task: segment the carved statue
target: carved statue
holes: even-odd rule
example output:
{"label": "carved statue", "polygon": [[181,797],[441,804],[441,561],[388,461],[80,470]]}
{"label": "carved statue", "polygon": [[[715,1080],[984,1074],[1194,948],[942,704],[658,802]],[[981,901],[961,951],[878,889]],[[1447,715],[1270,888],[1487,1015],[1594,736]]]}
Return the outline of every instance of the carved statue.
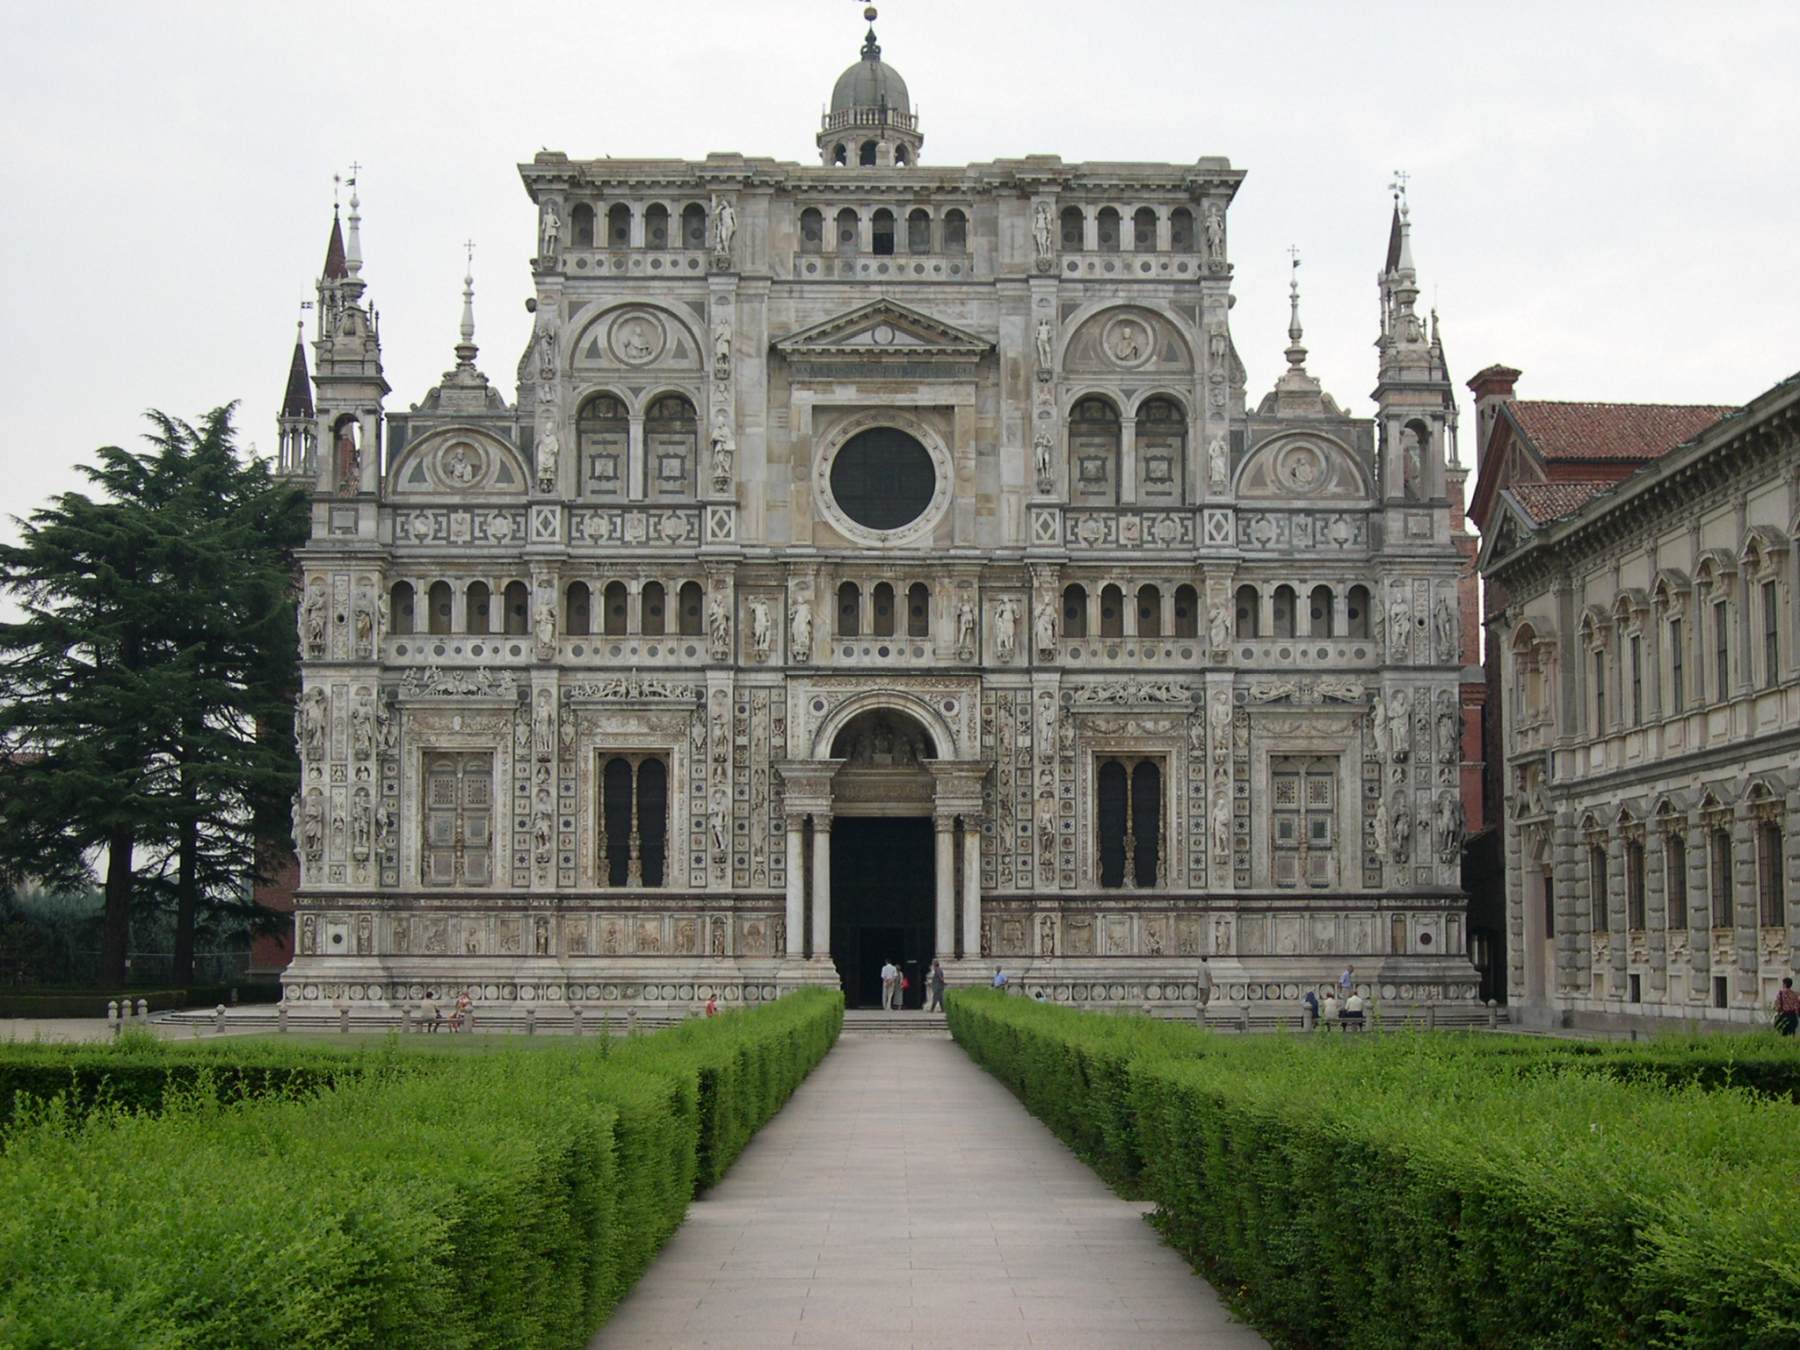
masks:
{"label": "carved statue", "polygon": [[476,465],[469,448],[465,445],[458,443],[450,448],[443,460],[443,471],[446,478],[455,486],[468,486],[473,482],[476,475]]}
{"label": "carved statue", "polygon": [[1217,204],[1208,204],[1204,214],[1204,224],[1207,253],[1208,258],[1215,261],[1223,261],[1225,257],[1225,223],[1223,213]]}
{"label": "carved statue", "polygon": [[723,493],[729,491],[734,473],[735,440],[727,410],[721,406],[716,412],[711,438],[711,475],[715,492]]}
{"label": "carved statue", "polygon": [[376,810],[376,846],[379,851],[386,852],[393,848],[395,832],[397,822],[395,808],[385,800]]}
{"label": "carved statue", "polygon": [[769,606],[766,601],[757,598],[750,601],[750,633],[752,652],[755,659],[760,661],[768,658],[772,645],[772,626]]}
{"label": "carved statue", "polygon": [[1223,328],[1214,328],[1208,335],[1208,351],[1211,364],[1215,367],[1222,366],[1226,358],[1228,349],[1228,338],[1226,332]]}
{"label": "carved statue", "polygon": [[1054,246],[1054,230],[1050,207],[1047,203],[1039,202],[1035,207],[1033,221],[1033,241],[1036,257],[1039,261],[1048,260],[1053,256]]}
{"label": "carved statue", "polygon": [[1459,660],[1460,650],[1457,616],[1454,607],[1446,596],[1440,595],[1436,601],[1435,618],[1440,661],[1453,664]]}
{"label": "carved statue", "polygon": [[1035,337],[1039,369],[1047,371],[1053,369],[1054,345],[1054,323],[1048,318],[1041,318],[1036,322]]}
{"label": "carved statue", "polygon": [[1437,736],[1440,761],[1446,764],[1456,764],[1460,758],[1460,748],[1457,730],[1456,699],[1449,690],[1440,691],[1436,716]]}
{"label": "carved statue", "polygon": [[1038,602],[1035,619],[1035,639],[1039,660],[1046,662],[1053,661],[1057,654],[1057,618],[1053,601],[1046,598]]}
{"label": "carved statue", "polygon": [[554,695],[546,688],[537,693],[532,718],[532,736],[534,756],[539,762],[548,762],[553,758],[556,740],[556,719]]}
{"label": "carved statue", "polygon": [[1039,432],[1034,439],[1034,464],[1037,490],[1040,496],[1048,496],[1054,494],[1055,488],[1053,462],[1054,446],[1054,439],[1049,432]]}
{"label": "carved statue", "polygon": [[1397,585],[1392,589],[1388,618],[1388,635],[1390,646],[1390,660],[1403,662],[1407,657],[1412,620],[1411,605],[1404,585]]}
{"label": "carved statue", "polygon": [[355,809],[352,819],[353,843],[353,854],[358,858],[367,858],[370,851],[373,821],[371,806],[366,791],[359,790]]}
{"label": "carved statue", "polygon": [[301,710],[302,740],[305,759],[319,759],[324,755],[328,726],[328,696],[323,688],[314,687],[302,699]]}
{"label": "carved statue", "polygon": [[731,616],[723,595],[715,594],[709,598],[707,620],[710,644],[715,659],[723,659],[729,656],[731,643]]}
{"label": "carved statue", "polygon": [[1387,727],[1386,740],[1389,758],[1397,763],[1409,759],[1412,740],[1410,699],[1405,690],[1395,690],[1389,695],[1386,706]]}
{"label": "carved statue", "polygon": [[534,920],[533,929],[533,941],[534,953],[539,956],[545,956],[549,954],[550,925],[547,918],[539,917]]}
{"label": "carved statue", "polygon": [[552,814],[548,808],[540,805],[534,812],[532,830],[536,862],[547,863],[550,859],[552,846],[554,841],[554,832]]}
{"label": "carved statue", "polygon": [[713,201],[714,252],[724,258],[731,255],[737,227],[736,211],[730,200],[715,194]]}
{"label": "carved statue", "polygon": [[553,416],[547,410],[537,444],[537,481],[540,492],[549,493],[554,492],[557,486],[560,452],[560,441]]}
{"label": "carved statue", "polygon": [[557,617],[555,603],[548,595],[539,599],[534,622],[534,637],[539,660],[550,660],[555,656],[557,637]]}
{"label": "carved statue", "polygon": [[1114,337],[1112,354],[1117,361],[1127,363],[1137,361],[1142,354],[1142,348],[1136,324],[1127,322],[1120,325]]}
{"label": "carved statue", "polygon": [[715,321],[713,329],[713,356],[716,369],[722,373],[722,377],[729,374],[732,363],[733,352],[732,348],[733,332],[730,320],[724,316]]}
{"label": "carved statue", "polygon": [[1373,852],[1378,859],[1385,862],[1390,856],[1389,842],[1391,825],[1386,795],[1382,794],[1376,801],[1373,820]]}
{"label": "carved statue", "polygon": [[1040,955],[1047,957],[1055,957],[1055,920],[1053,915],[1041,914],[1038,922]]}
{"label": "carved statue", "polygon": [[1210,619],[1210,641],[1213,648],[1224,648],[1230,642],[1233,626],[1233,618],[1232,603],[1229,597],[1221,597],[1213,606]]}
{"label": "carved statue", "polygon": [[998,659],[1003,662],[1012,662],[1016,650],[1019,610],[1013,599],[1009,597],[1002,600],[995,613],[995,648]]}
{"label": "carved statue", "polygon": [[1436,811],[1436,830],[1440,861],[1447,864],[1455,862],[1459,858],[1465,826],[1465,817],[1459,794],[1453,791],[1445,791],[1438,799]]}
{"label": "carved statue", "polygon": [[301,954],[309,955],[316,954],[317,946],[317,921],[315,916],[309,914],[302,917],[300,925],[300,933],[299,944]]}
{"label": "carved statue", "polygon": [[971,654],[975,651],[976,633],[976,615],[974,605],[966,599],[959,602],[957,613],[957,648],[959,652]]}
{"label": "carved statue", "polygon": [[302,823],[301,830],[303,851],[309,858],[316,859],[322,855],[324,844],[324,808],[321,794],[315,790],[306,795],[302,812]]}
{"label": "carved statue", "polygon": [[1209,482],[1212,489],[1221,492],[1227,489],[1229,482],[1229,451],[1226,439],[1222,436],[1216,436],[1210,444],[1208,450]]}
{"label": "carved statue", "polygon": [[326,598],[322,584],[316,578],[307,585],[302,608],[302,629],[308,654],[314,656],[322,656],[326,638]]}
{"label": "carved statue", "polygon": [[378,626],[376,614],[371,600],[366,596],[359,598],[354,617],[355,642],[358,654],[373,657],[375,653],[376,639]]}
{"label": "carved statue", "polygon": [[1395,805],[1392,811],[1392,824],[1393,828],[1391,852],[1393,861],[1397,864],[1404,864],[1410,861],[1413,830],[1413,818],[1406,796],[1403,792],[1396,796]]}
{"label": "carved statue", "polygon": [[557,368],[557,353],[558,335],[556,317],[552,311],[544,311],[540,313],[536,337],[541,375],[546,378],[554,376]]}
{"label": "carved statue", "polygon": [[1232,717],[1232,707],[1230,695],[1222,690],[1215,693],[1211,705],[1210,717],[1211,731],[1215,753],[1222,755],[1227,750]]}
{"label": "carved statue", "polygon": [[790,613],[790,656],[793,661],[803,663],[811,661],[813,650],[813,619],[811,603],[807,596],[801,594],[795,600]]}
{"label": "carved statue", "polygon": [[1402,466],[1402,491],[1406,500],[1417,501],[1422,499],[1423,448],[1419,434],[1409,425],[1402,432],[1403,461]]}
{"label": "carved statue", "polygon": [[1231,849],[1231,827],[1232,813],[1231,802],[1228,796],[1220,795],[1214,797],[1211,810],[1214,853],[1221,856],[1229,856]]}
{"label": "carved statue", "polygon": [[540,227],[540,256],[546,259],[554,258],[560,242],[561,222],[553,202],[545,202]]}
{"label": "carved statue", "polygon": [[352,706],[350,726],[352,758],[366,758],[374,752],[373,710],[368,702],[359,701]]}

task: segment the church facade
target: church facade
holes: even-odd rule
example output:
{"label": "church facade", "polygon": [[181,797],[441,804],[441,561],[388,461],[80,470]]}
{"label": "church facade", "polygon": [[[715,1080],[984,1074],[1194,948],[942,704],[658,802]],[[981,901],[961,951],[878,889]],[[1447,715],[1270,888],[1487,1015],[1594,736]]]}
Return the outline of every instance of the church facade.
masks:
{"label": "church facade", "polygon": [[884,960],[920,976],[934,957],[964,981],[1004,968],[1065,1002],[1191,1004],[1203,955],[1223,1001],[1289,1003],[1349,965],[1377,998],[1449,1005],[1474,998],[1461,885],[1462,638],[1453,396],[1435,323],[1419,315],[1409,224],[1398,205],[1384,267],[1375,417],[1350,416],[1306,373],[1296,291],[1285,374],[1255,403],[1231,336],[1231,203],[1244,174],[1217,157],[1186,164],[1066,163],[1053,155],[930,168],[905,86],[870,33],[820,124],[815,165],[716,154],[692,161],[536,155],[520,172],[538,217],[533,332],[509,399],[479,371],[470,302],[452,370],[409,411],[390,410],[352,200],[346,240],[334,220],[311,358],[282,415],[282,467],[313,482],[313,538],[303,553],[296,956],[284,979],[289,1000],[396,1003],[467,988],[480,1000],[636,1005],[757,1002],[800,983],[842,983],[852,1003],[871,1003]]}

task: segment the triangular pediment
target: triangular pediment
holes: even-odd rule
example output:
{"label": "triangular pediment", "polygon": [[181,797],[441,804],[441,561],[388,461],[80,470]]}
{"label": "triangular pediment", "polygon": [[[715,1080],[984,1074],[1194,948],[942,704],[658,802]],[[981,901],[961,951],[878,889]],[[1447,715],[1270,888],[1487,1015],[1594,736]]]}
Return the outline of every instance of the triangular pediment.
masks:
{"label": "triangular pediment", "polygon": [[1478,552],[1477,569],[1484,573],[1490,564],[1495,564],[1517,552],[1534,532],[1531,522],[1523,514],[1516,503],[1502,491],[1489,518],[1489,528],[1482,532],[1482,543]]}
{"label": "triangular pediment", "polygon": [[925,359],[971,361],[987,353],[994,345],[983,338],[891,300],[882,298],[775,341],[775,349],[790,359],[807,359],[853,357],[860,360],[890,358],[906,361]]}

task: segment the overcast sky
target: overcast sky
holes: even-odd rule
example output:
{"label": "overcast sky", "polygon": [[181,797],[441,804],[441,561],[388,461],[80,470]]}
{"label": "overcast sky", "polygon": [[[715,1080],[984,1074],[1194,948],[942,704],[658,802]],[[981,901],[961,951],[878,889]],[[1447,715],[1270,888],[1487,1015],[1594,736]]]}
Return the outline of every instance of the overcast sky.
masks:
{"label": "overcast sky", "polygon": [[[1289,244],[1299,246],[1309,367],[1341,403],[1366,416],[1375,376],[1376,272],[1384,253],[1392,171],[1408,169],[1423,303],[1437,303],[1455,379],[1499,360],[1522,368],[1524,397],[1737,404],[1800,367],[1798,6],[1788,3],[1413,3],[884,0],[878,35],[920,109],[927,165],[1026,155],[1183,162],[1218,154],[1249,172],[1231,213],[1236,335],[1255,402],[1283,367]],[[381,314],[391,408],[406,408],[452,364],[465,239],[474,238],[480,365],[512,400],[535,223],[514,166],[544,146],[583,157],[700,156],[717,149],[810,162],[820,106],[862,41],[861,4],[846,0],[746,0],[733,4],[332,3],[14,3],[0,12],[7,71],[0,102],[5,191],[0,206],[0,369],[9,410],[0,515],[22,514],[77,481],[72,469],[100,444],[132,442],[152,405],[189,418],[239,399],[244,436],[269,453],[301,299],[311,298],[330,222],[333,173],[361,162],[366,280]]]}

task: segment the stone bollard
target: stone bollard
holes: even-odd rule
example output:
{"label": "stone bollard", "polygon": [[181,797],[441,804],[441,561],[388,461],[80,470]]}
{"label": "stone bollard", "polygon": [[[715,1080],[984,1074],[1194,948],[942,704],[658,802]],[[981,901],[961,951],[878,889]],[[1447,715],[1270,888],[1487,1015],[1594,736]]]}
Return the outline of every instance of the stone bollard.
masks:
{"label": "stone bollard", "polygon": [[215,1007],[213,1022],[213,1029],[215,1033],[223,1033],[225,1026],[225,1005],[220,1004]]}
{"label": "stone bollard", "polygon": [[525,1009],[525,1030],[527,1035],[535,1035],[536,1031],[536,1018],[535,1009]]}
{"label": "stone bollard", "polygon": [[571,1011],[572,1034],[578,1037],[582,1036],[584,1028],[583,1009],[579,1006],[572,1006]]}
{"label": "stone bollard", "polygon": [[414,1009],[408,1005],[402,1008],[402,1017],[401,1034],[417,1032],[417,1027],[415,1026]]}
{"label": "stone bollard", "polygon": [[1498,1030],[1498,1007],[1497,1000],[1491,999],[1487,1001],[1487,1014],[1488,1026],[1490,1030]]}
{"label": "stone bollard", "polygon": [[1315,1030],[1316,1023],[1314,1013],[1310,1005],[1303,1004],[1301,1012],[1302,1022],[1302,1031],[1309,1032]]}
{"label": "stone bollard", "polygon": [[339,1030],[340,1034],[348,1034],[350,1027],[350,1015],[348,1007],[340,1007],[338,1011],[339,1025]]}
{"label": "stone bollard", "polygon": [[627,1037],[636,1035],[638,1011],[634,1006],[626,1011],[626,1033]]}
{"label": "stone bollard", "polygon": [[149,1012],[147,999],[141,998],[137,1000],[136,1015],[140,1018],[148,1018]]}
{"label": "stone bollard", "polygon": [[289,1009],[283,1005],[278,1007],[277,1014],[277,1033],[286,1034],[289,1030]]}
{"label": "stone bollard", "polygon": [[1248,1006],[1247,1004],[1239,1010],[1239,1030],[1244,1033],[1248,1033],[1250,1029],[1250,1015]]}
{"label": "stone bollard", "polygon": [[1437,1023],[1437,1005],[1433,1003],[1426,1006],[1426,1026],[1428,1030],[1435,1030]]}

